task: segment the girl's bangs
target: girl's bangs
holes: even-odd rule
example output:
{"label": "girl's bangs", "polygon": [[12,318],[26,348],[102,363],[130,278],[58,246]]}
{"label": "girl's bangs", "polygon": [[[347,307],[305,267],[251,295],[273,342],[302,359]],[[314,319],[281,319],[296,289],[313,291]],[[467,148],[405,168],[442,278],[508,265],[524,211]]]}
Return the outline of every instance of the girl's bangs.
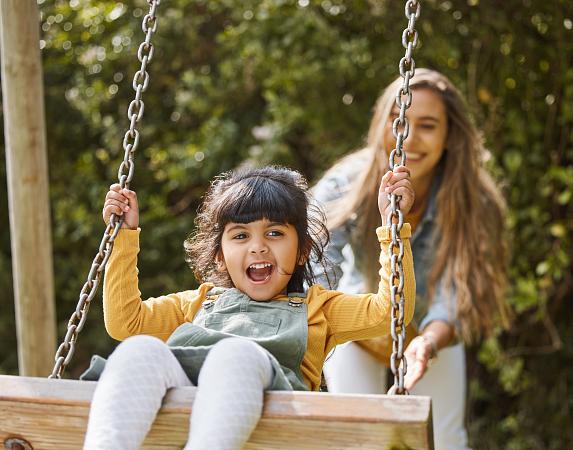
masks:
{"label": "girl's bangs", "polygon": [[226,198],[222,200],[217,219],[218,225],[222,227],[231,222],[238,223],[248,223],[259,220],[266,219],[271,222],[297,224],[302,217],[306,217],[306,208],[301,216],[301,203],[292,197],[287,189],[282,183],[264,177],[253,177],[241,181],[223,194]]}

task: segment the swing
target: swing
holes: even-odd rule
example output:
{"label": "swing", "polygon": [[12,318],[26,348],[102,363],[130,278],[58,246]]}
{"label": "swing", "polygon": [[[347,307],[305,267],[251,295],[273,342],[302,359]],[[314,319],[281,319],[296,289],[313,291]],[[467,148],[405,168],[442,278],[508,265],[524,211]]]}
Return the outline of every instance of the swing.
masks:
{"label": "swing", "polygon": [[[393,238],[390,249],[392,267],[391,284],[393,352],[390,365],[395,379],[388,396],[274,391],[266,393],[262,416],[245,449],[372,449],[401,448],[434,449],[430,398],[405,395],[404,380],[406,361],[403,356],[405,339],[402,260],[403,248],[400,235],[403,219],[396,196],[392,194],[390,220]],[[78,305],[69,320],[67,333],[55,356],[55,364],[49,379],[0,375],[0,441],[9,450],[52,449],[81,449],[87,424],[89,408],[96,382],[59,379],[74,354],[78,334],[84,326],[91,301],[96,293],[103,270],[112,250],[114,240],[120,230],[123,218],[112,216],[79,297]],[[133,156],[139,142],[139,133],[136,127],[144,112],[142,96],[149,83],[148,64],[152,59],[154,50],[151,39],[157,28],[156,10],[161,0],[147,0],[150,10],[143,20],[142,28],[146,36],[136,53],[141,64],[132,81],[136,96],[127,109],[130,126],[123,139],[125,155],[118,172],[119,185],[129,188],[134,172]],[[195,388],[176,388],[169,391],[142,448],[147,449],[181,449],[186,442]],[[389,166],[404,165],[406,160],[403,143],[408,135],[408,122],[405,114],[412,101],[409,82],[414,73],[415,65],[412,56],[418,36],[414,26],[420,12],[419,0],[406,0],[405,11],[408,25],[401,38],[406,51],[398,66],[404,81],[395,98],[401,112],[392,125],[397,147],[390,153]]]}

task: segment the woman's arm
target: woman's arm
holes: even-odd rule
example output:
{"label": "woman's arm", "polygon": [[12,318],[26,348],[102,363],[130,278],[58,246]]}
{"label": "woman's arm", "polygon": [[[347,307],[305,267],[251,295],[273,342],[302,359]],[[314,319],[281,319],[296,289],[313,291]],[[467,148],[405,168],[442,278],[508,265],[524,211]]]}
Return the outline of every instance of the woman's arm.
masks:
{"label": "woman's arm", "polygon": [[423,377],[432,359],[437,357],[439,351],[451,343],[455,335],[455,330],[453,325],[445,321],[439,320],[434,320],[427,325],[419,336],[415,337],[410,343],[404,353],[406,357],[408,370],[404,381],[405,388],[409,390],[413,388],[418,381]]}
{"label": "woman's arm", "polygon": [[423,331],[428,325],[435,321],[441,321],[449,324],[452,328],[453,335],[449,344],[451,345],[456,342],[460,331],[460,324],[457,318],[457,299],[455,285],[449,288],[445,288],[442,278],[436,284],[433,295],[426,314],[421,320],[418,328]]}
{"label": "woman's arm", "polygon": [[405,353],[408,363],[408,372],[405,379],[405,389],[412,389],[415,385],[424,375],[432,359],[437,357],[440,350],[455,343],[459,334],[459,322],[457,318],[457,310],[455,288],[448,289],[444,288],[443,282],[439,279],[427,314],[420,323],[421,334],[411,341]]}
{"label": "woman's arm", "polygon": [[455,333],[453,325],[447,322],[439,320],[435,320],[428,324],[424,329],[420,336],[422,336],[425,340],[429,342],[432,348],[432,352],[437,354],[441,349],[450,345],[454,337]]}

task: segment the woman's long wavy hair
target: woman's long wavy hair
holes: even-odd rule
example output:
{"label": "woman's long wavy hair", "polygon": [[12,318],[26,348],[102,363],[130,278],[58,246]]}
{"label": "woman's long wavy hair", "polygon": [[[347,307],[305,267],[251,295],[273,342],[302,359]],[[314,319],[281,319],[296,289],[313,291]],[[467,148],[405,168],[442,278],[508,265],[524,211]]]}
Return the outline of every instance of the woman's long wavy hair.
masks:
{"label": "woman's long wavy hair", "polygon": [[[470,343],[491,332],[498,317],[504,327],[509,327],[510,313],[505,296],[507,280],[507,266],[508,250],[505,229],[506,206],[502,195],[495,182],[483,166],[487,152],[483,146],[481,135],[471,121],[466,105],[460,93],[444,75],[428,69],[416,69],[415,77],[410,81],[415,103],[415,90],[428,89],[438,94],[446,106],[448,129],[445,151],[442,158],[443,178],[437,197],[437,227],[435,238],[439,239],[433,266],[428,277],[428,299],[432,297],[439,279],[447,290],[455,288],[458,316],[464,341]],[[381,223],[377,205],[378,187],[382,176],[388,169],[387,151],[393,143],[385,142],[385,131],[403,78],[398,78],[386,88],[376,104],[365,147],[343,158],[330,170],[335,170],[344,164],[362,168],[343,197],[328,206],[327,221],[330,231],[357,216],[357,225],[353,238],[358,265],[367,278],[370,289],[377,285],[377,272],[368,268],[377,267],[379,245],[372,230]]]}

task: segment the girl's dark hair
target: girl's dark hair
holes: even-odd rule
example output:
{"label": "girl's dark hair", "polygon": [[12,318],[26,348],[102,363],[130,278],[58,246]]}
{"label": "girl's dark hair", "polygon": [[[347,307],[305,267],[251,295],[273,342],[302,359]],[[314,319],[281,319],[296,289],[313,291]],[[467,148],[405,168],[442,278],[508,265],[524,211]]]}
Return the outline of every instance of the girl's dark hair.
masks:
{"label": "girl's dark hair", "polygon": [[304,265],[297,265],[287,286],[287,292],[303,292],[305,282],[309,286],[314,283],[314,276],[311,266],[311,260],[324,266],[324,247],[328,244],[329,236],[325,223],[325,214],[310,200],[306,180],[299,172],[279,166],[269,166],[262,168],[240,169],[223,173],[214,180],[206,194],[195,221],[197,231],[185,241],[186,259],[199,282],[208,281],[223,287],[233,287],[232,282],[227,272],[218,270],[217,259],[220,255],[222,235],[225,227],[228,223],[248,223],[258,220],[265,219],[274,222],[290,224],[295,228],[298,236],[297,260],[304,255],[308,256]]}

